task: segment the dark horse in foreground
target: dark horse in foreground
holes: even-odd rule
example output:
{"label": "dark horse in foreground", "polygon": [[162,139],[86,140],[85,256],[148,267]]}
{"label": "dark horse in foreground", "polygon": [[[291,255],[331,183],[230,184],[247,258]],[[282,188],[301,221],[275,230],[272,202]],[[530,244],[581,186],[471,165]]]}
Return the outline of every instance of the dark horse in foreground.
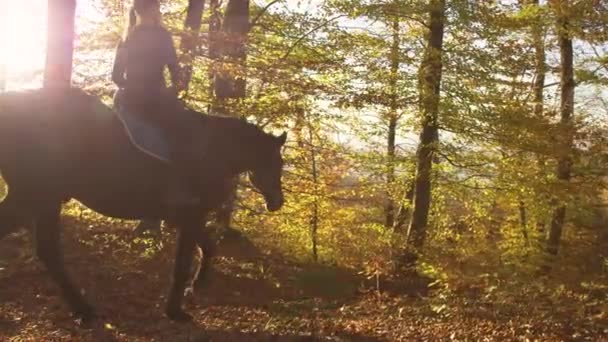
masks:
{"label": "dark horse in foreground", "polygon": [[188,110],[184,116],[191,134],[193,153],[199,153],[201,162],[192,166],[200,176],[196,189],[200,196],[200,203],[187,207],[173,208],[165,201],[169,168],[166,164],[143,153],[132,145],[122,123],[97,99],[77,89],[71,89],[62,94],[51,94],[44,90],[0,94],[0,170],[10,190],[0,206],[0,239],[17,229],[20,225],[33,220],[36,235],[36,253],[60,287],[64,298],[76,316],[86,319],[94,317],[93,307],[88,303],[66,273],[60,241],[61,235],[60,218],[61,202],[67,198],[75,198],[93,210],[111,217],[129,219],[171,219],[178,229],[177,248],[172,286],[168,298],[166,313],[170,319],[187,320],[191,317],[182,310],[182,300],[192,261],[192,255],[207,213],[222,203],[227,195],[231,180],[240,173],[249,172],[252,183],[264,196],[269,211],[279,210],[283,203],[281,179],[282,167],[281,147],[285,143],[286,135],[275,137],[242,120],[208,116]]}

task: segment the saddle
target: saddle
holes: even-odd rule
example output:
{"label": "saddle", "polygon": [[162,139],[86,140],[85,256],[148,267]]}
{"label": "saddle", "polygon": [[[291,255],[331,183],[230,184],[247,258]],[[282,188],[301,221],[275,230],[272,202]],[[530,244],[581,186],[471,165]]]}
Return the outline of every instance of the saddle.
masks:
{"label": "saddle", "polygon": [[150,122],[145,120],[140,116],[126,110],[122,100],[123,93],[120,90],[115,92],[113,108],[115,112],[116,116],[123,125],[128,136],[134,146],[143,152],[152,157],[161,161],[168,163],[170,162],[170,147],[168,138],[164,130]]}

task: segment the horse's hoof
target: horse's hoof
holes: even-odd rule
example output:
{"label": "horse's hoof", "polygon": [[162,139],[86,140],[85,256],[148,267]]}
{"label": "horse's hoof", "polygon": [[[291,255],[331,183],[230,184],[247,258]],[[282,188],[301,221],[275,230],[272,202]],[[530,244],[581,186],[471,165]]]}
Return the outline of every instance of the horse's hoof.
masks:
{"label": "horse's hoof", "polygon": [[167,317],[172,320],[178,322],[189,322],[193,320],[193,317],[189,314],[180,309],[176,309],[178,310],[167,310],[166,313]]}

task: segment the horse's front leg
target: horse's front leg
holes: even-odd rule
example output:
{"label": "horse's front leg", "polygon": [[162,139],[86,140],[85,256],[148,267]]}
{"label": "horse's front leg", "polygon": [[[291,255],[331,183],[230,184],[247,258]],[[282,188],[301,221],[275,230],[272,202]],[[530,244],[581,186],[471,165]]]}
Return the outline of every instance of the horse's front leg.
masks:
{"label": "horse's front leg", "polygon": [[194,249],[197,241],[197,234],[200,229],[201,220],[190,218],[182,221],[177,224],[178,232],[176,254],[173,279],[173,283],[169,294],[166,313],[170,319],[180,321],[187,321],[193,319],[190,315],[183,311],[182,307],[182,303],[187,283],[189,279]]}
{"label": "horse's front leg", "polygon": [[60,215],[61,205],[59,201],[55,201],[41,206],[35,220],[35,235],[36,251],[39,258],[46,267],[54,280],[61,288],[63,296],[76,316],[85,320],[89,320],[95,316],[93,308],[83,297],[78,289],[68,276],[64,266],[62,246],[60,242],[61,238]]}

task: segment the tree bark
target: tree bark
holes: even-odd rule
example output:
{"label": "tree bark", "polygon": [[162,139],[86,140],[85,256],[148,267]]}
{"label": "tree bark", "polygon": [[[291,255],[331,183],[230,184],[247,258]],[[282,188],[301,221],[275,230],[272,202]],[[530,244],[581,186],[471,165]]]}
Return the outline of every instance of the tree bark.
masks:
{"label": "tree bark", "polygon": [[[533,94],[533,109],[534,115],[538,120],[542,120],[544,115],[544,93],[546,69],[546,56],[544,42],[544,25],[540,15],[535,17],[531,29],[532,40],[535,53],[534,56],[534,67],[535,73],[532,90]],[[545,223],[546,219],[539,215],[536,220],[536,230],[539,236],[545,236]],[[537,155],[537,160],[539,168],[540,176],[544,176],[543,173],[545,162],[543,155]],[[539,0],[526,0],[522,3],[534,6],[539,6]]]}
{"label": "tree bark", "polygon": [[388,116],[387,162],[387,166],[386,183],[387,187],[385,213],[385,229],[392,229],[395,222],[395,202],[392,195],[395,178],[395,150],[396,132],[398,117],[397,111],[398,107],[397,82],[399,67],[399,47],[400,43],[399,26],[399,16],[394,16],[392,24],[392,44],[390,54],[390,63],[391,63],[389,84],[390,92],[390,106]]}
{"label": "tree bark", "polygon": [[222,26],[222,42],[220,50],[220,54],[229,62],[235,64],[216,74],[215,81],[215,95],[219,98],[243,98],[246,94],[246,80],[242,75],[245,66],[247,38],[250,29],[249,0],[230,0],[227,4],[224,20]]}
{"label": "tree bark", "polygon": [[311,159],[311,171],[313,182],[314,190],[314,199],[312,204],[311,213],[311,219],[310,223],[312,246],[313,260],[318,263],[318,238],[319,216],[319,204],[318,200],[319,192],[318,178],[317,157],[314,142],[314,133],[312,124],[309,119],[308,123],[309,139]]}
{"label": "tree bark", "polygon": [[[214,58],[222,57],[223,59],[227,59],[232,63],[236,63],[237,67],[240,71],[244,70],[246,57],[247,38],[250,28],[250,23],[249,0],[230,0],[227,4],[224,19],[221,25],[221,37],[217,34],[220,26],[219,16],[213,23],[214,36],[215,38],[210,41],[214,42],[212,54]],[[233,72],[226,72],[222,70],[221,72],[215,72],[213,76],[213,88],[215,93],[214,100],[215,108],[219,108],[219,101],[228,98],[244,98],[246,95],[246,78],[241,75],[237,75]],[[229,199],[225,204],[218,212],[219,224],[228,228],[231,223],[233,213],[237,199],[237,182],[231,190],[231,195]],[[215,10],[211,12],[217,11],[217,5]]]}
{"label": "tree bark", "polygon": [[403,233],[404,228],[407,222],[410,217],[411,207],[414,195],[414,189],[415,183],[412,182],[405,193],[398,211],[395,223],[393,228],[396,233]]}
{"label": "tree bark", "polygon": [[442,68],[442,52],[444,28],[445,0],[430,0],[430,30],[426,49],[420,72],[420,102],[422,113],[422,129],[417,154],[417,167],[416,172],[412,219],[408,231],[408,246],[413,248],[417,254],[424,245],[427,231],[428,217],[431,200],[431,180],[432,162],[438,141],[438,117]]}
{"label": "tree bark", "polygon": [[[557,179],[566,185],[570,180],[571,172],[573,141],[573,127],[572,122],[575,86],[573,70],[573,49],[570,26],[570,21],[566,9],[567,5],[567,1],[561,1],[551,1],[557,12],[557,21],[558,39],[560,50],[560,54],[561,74],[560,79],[561,89],[560,112],[560,136],[558,137],[559,153],[557,171]],[[554,211],[552,216],[547,248],[549,255],[557,255],[566,214],[566,199],[563,199]]]}
{"label": "tree bark", "polygon": [[210,113],[218,109],[217,99],[215,95],[215,80],[217,72],[217,60],[220,55],[218,46],[222,43],[219,40],[219,36],[221,25],[220,5],[219,0],[210,0],[209,5],[210,11],[208,41],[208,54],[212,63],[208,70],[209,90],[208,88],[210,101],[209,111]]}
{"label": "tree bark", "polygon": [[187,59],[182,68],[180,84],[178,90],[181,91],[187,91],[192,77],[193,69],[193,61],[195,56],[195,52],[198,47],[199,41],[199,35],[202,22],[202,15],[204,10],[205,0],[189,0],[188,3],[187,12],[185,22],[185,31],[181,41],[181,45],[182,53],[186,55]]}
{"label": "tree bark", "polygon": [[[537,24],[533,26],[533,39],[535,51],[535,77],[533,86],[534,100],[534,113],[537,118],[540,119],[544,116],[544,92],[546,68],[546,56],[544,42],[544,30],[539,18],[537,18]],[[546,236],[546,218],[539,215],[536,224],[536,228],[538,235],[544,239]],[[538,164],[540,172],[544,169],[545,163],[544,157],[541,154],[538,158]],[[530,0],[535,5],[539,6],[539,0]]]}
{"label": "tree bark", "polygon": [[47,39],[45,67],[43,85],[46,88],[69,88],[71,85],[74,41],[76,0],[48,0],[47,27]]}
{"label": "tree bark", "polygon": [[[216,92],[218,75],[219,75],[217,61],[221,55],[221,46],[223,43],[220,36],[222,24],[222,19],[220,11],[220,0],[210,0],[209,5],[210,9],[209,30],[209,40],[208,53],[211,60],[212,64],[208,71],[208,77],[210,86],[208,90],[210,99],[209,112],[210,114],[222,112],[222,106],[217,96]],[[216,219],[219,226],[225,228],[229,228],[232,223],[232,218],[237,196],[238,178],[230,189],[230,193],[226,202],[216,211]]]}
{"label": "tree bark", "polygon": [[526,246],[529,246],[529,236],[528,232],[527,215],[526,205],[524,201],[520,199],[519,204],[519,210],[520,226],[522,230],[522,236],[524,239]]}
{"label": "tree bark", "polygon": [[[539,118],[543,117],[544,107],[544,92],[546,68],[545,61],[545,53],[543,32],[544,32],[542,24],[539,22],[533,24],[532,31],[533,41],[535,52],[534,64],[535,66],[535,76],[533,86],[534,115]],[[538,6],[539,4],[539,0],[530,0],[530,4]],[[540,21],[540,17],[535,21]]]}

